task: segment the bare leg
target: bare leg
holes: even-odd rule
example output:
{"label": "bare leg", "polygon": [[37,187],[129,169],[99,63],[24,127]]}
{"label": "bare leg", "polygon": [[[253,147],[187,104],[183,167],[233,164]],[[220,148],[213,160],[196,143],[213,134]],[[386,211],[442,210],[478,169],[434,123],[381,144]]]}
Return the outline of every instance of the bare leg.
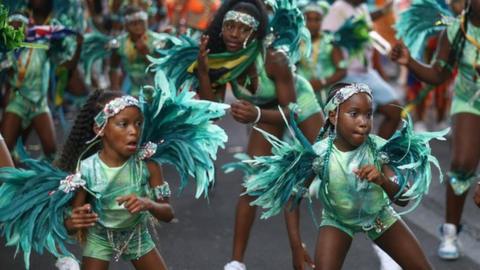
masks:
{"label": "bare leg", "polygon": [[43,113],[33,118],[32,124],[38,135],[42,145],[44,153],[46,157],[53,157],[56,151],[56,134],[55,134],[53,121],[51,115],[48,113]]}
{"label": "bare leg", "polygon": [[376,244],[392,257],[404,270],[413,270],[432,269],[432,268],[421,248],[417,240],[413,234],[402,220],[400,220],[395,223],[376,240]]}
{"label": "bare leg", "polygon": [[[471,146],[480,145],[480,116],[466,113],[460,113],[453,116],[452,157],[451,170],[456,172],[471,173],[475,172],[477,166],[480,158],[480,148]],[[455,195],[450,185],[448,183],[447,192],[446,223],[450,223],[459,226],[463,210],[464,203],[468,192],[466,192],[460,196]]]}
{"label": "bare leg", "polygon": [[352,241],[352,239],[349,235],[342,231],[337,228],[330,226],[324,226],[320,228],[318,237],[317,239],[315,255],[315,270],[339,270],[342,266]]}
{"label": "bare leg", "polygon": [[82,261],[82,265],[81,269],[84,270],[108,270],[109,262],[107,261],[97,259],[89,257],[83,257]]}
{"label": "bare leg", "polygon": [[[300,227],[300,215],[299,206],[292,210],[291,207],[291,201],[285,209],[284,213],[290,245],[292,252],[292,258],[294,269],[302,269],[304,264],[312,265],[313,263],[306,249],[302,244],[301,238]],[[316,113],[305,120],[299,124],[299,128],[300,128],[307,139],[313,144],[317,137],[321,127],[323,124],[323,118],[320,113]],[[305,183],[305,185],[309,185],[309,183]]]}
{"label": "bare leg", "polygon": [[12,151],[15,146],[16,142],[17,139],[20,134],[21,130],[21,125],[22,119],[17,115],[13,113],[7,112],[4,113],[2,124],[1,127],[1,132],[4,138],[4,139],[9,151]]}
{"label": "bare leg", "polygon": [[137,260],[133,260],[131,261],[134,266],[136,270],[167,270],[167,267],[164,260],[156,248],[155,248]]}
{"label": "bare leg", "polygon": [[385,105],[379,106],[377,110],[382,114],[383,114],[384,118],[379,128],[378,135],[383,138],[387,139],[391,137],[397,129],[399,124],[401,120],[401,109],[397,100],[393,102]]}
{"label": "bare leg", "polygon": [[10,155],[8,148],[3,140],[0,140],[0,167],[14,167],[14,164]]}
{"label": "bare leg", "polygon": [[[250,206],[250,202],[254,199],[250,196],[244,195],[239,198],[237,203],[235,219],[234,238],[232,260],[243,262],[245,251],[247,246],[250,232],[252,226],[256,215],[256,207]],[[249,141],[247,152],[250,156],[263,156],[271,154],[271,146],[258,131],[252,130]],[[276,136],[280,136],[283,130],[282,128],[272,125],[261,123],[258,127]]]}

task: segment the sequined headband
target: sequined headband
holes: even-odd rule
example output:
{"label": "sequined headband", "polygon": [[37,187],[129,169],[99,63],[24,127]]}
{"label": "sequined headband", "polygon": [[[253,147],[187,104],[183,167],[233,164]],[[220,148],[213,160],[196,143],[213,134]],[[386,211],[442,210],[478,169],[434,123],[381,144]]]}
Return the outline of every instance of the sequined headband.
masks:
{"label": "sequined headband", "polygon": [[245,13],[232,10],[231,10],[226,13],[223,22],[224,23],[228,21],[234,21],[242,23],[249,26],[254,30],[258,30],[259,23],[254,17],[250,15]]}
{"label": "sequined headband", "polygon": [[344,87],[337,91],[332,99],[325,105],[324,110],[325,115],[328,115],[328,112],[333,111],[342,103],[349,99],[349,98],[355,94],[360,93],[365,93],[372,97],[372,92],[369,86],[363,83],[355,83]]}
{"label": "sequined headband", "polygon": [[8,17],[8,21],[9,23],[14,21],[18,21],[24,23],[24,24],[28,24],[29,20],[27,17],[21,14],[14,14]]}
{"label": "sequined headband", "polygon": [[303,13],[312,12],[318,13],[319,14],[324,15],[328,12],[329,6],[329,4],[328,3],[324,1],[319,1],[321,2],[311,3],[310,3],[306,5],[302,8]]}
{"label": "sequined headband", "polygon": [[143,11],[139,11],[125,16],[125,22],[130,22],[134,21],[139,20],[147,21],[148,19],[148,15],[147,13]]}
{"label": "sequined headband", "polygon": [[97,139],[100,134],[106,126],[107,122],[109,118],[114,116],[124,109],[128,107],[134,106],[140,109],[139,101],[135,97],[129,96],[122,96],[112,100],[106,104],[102,111],[97,114],[94,119],[95,123],[100,129],[100,130],[95,137],[87,142],[87,145]]}

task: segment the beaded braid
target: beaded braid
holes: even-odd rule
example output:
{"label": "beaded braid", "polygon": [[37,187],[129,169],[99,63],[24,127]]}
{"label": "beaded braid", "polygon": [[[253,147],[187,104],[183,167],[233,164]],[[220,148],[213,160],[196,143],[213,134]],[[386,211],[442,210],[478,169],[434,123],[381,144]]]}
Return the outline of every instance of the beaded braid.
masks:
{"label": "beaded braid", "polygon": [[[91,94],[81,109],[75,120],[74,124],[65,142],[59,159],[55,160],[54,163],[57,167],[67,172],[73,173],[75,171],[78,160],[88,146],[86,142],[96,136],[93,130],[94,124],[94,118],[103,108],[107,102],[116,97],[121,96],[121,93],[117,92],[97,90]],[[102,145],[98,144],[92,147],[84,155],[84,159],[94,153],[99,151]]]}

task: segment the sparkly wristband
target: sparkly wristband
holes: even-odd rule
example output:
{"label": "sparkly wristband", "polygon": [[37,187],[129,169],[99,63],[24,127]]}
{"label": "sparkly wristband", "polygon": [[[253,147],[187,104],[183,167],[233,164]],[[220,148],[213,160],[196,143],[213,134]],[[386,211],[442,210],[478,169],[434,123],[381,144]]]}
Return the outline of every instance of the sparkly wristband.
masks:
{"label": "sparkly wristband", "polygon": [[254,125],[258,123],[260,121],[261,115],[261,110],[259,106],[255,106],[255,108],[257,111],[257,116],[253,123]]}
{"label": "sparkly wristband", "polygon": [[153,188],[153,193],[154,197],[156,200],[160,200],[170,198],[171,194],[171,190],[170,190],[168,182],[165,181],[164,183]]}

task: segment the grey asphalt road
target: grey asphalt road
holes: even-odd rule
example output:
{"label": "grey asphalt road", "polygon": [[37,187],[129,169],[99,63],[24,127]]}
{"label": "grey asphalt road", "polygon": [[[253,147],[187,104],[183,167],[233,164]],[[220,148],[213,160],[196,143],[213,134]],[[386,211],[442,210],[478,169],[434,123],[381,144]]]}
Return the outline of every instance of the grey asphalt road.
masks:
{"label": "grey asphalt road", "polygon": [[[178,221],[171,224],[161,224],[156,230],[158,235],[156,239],[157,246],[171,270],[219,270],[230,259],[235,205],[240,192],[241,174],[234,173],[226,175],[218,168],[216,186],[212,189],[209,199],[193,199],[193,191],[191,187],[172,199]],[[480,269],[480,209],[475,207],[470,194],[465,207],[464,219],[465,229],[461,236],[465,249],[465,255],[459,260],[451,262],[442,261],[436,257],[436,249],[439,242],[437,230],[443,219],[444,205],[444,186],[438,182],[438,175],[435,171],[430,192],[418,209],[404,218],[419,240],[424,250],[435,269],[454,270]],[[245,260],[248,268],[253,270],[292,269],[288,243],[284,221],[281,215],[267,220],[257,219],[253,228]],[[379,269],[379,262],[368,239],[362,234],[358,234],[355,238],[342,269]],[[232,161],[232,154],[245,148],[247,137],[247,129],[228,116],[219,122],[226,129],[230,139],[225,149],[220,152],[218,158],[219,165]],[[4,247],[4,240],[1,238],[0,257],[0,269],[24,269],[21,253],[14,259],[15,247]],[[317,233],[306,207],[302,205],[302,235],[311,255],[314,251]],[[439,159],[445,171],[449,163],[449,142],[433,142],[433,151]],[[54,260],[53,256],[32,254],[31,269],[54,269]],[[134,269],[129,262],[111,262],[110,269]],[[165,167],[166,178],[171,184],[176,182],[178,177],[171,167]],[[78,257],[81,253],[79,247],[72,247]]]}

